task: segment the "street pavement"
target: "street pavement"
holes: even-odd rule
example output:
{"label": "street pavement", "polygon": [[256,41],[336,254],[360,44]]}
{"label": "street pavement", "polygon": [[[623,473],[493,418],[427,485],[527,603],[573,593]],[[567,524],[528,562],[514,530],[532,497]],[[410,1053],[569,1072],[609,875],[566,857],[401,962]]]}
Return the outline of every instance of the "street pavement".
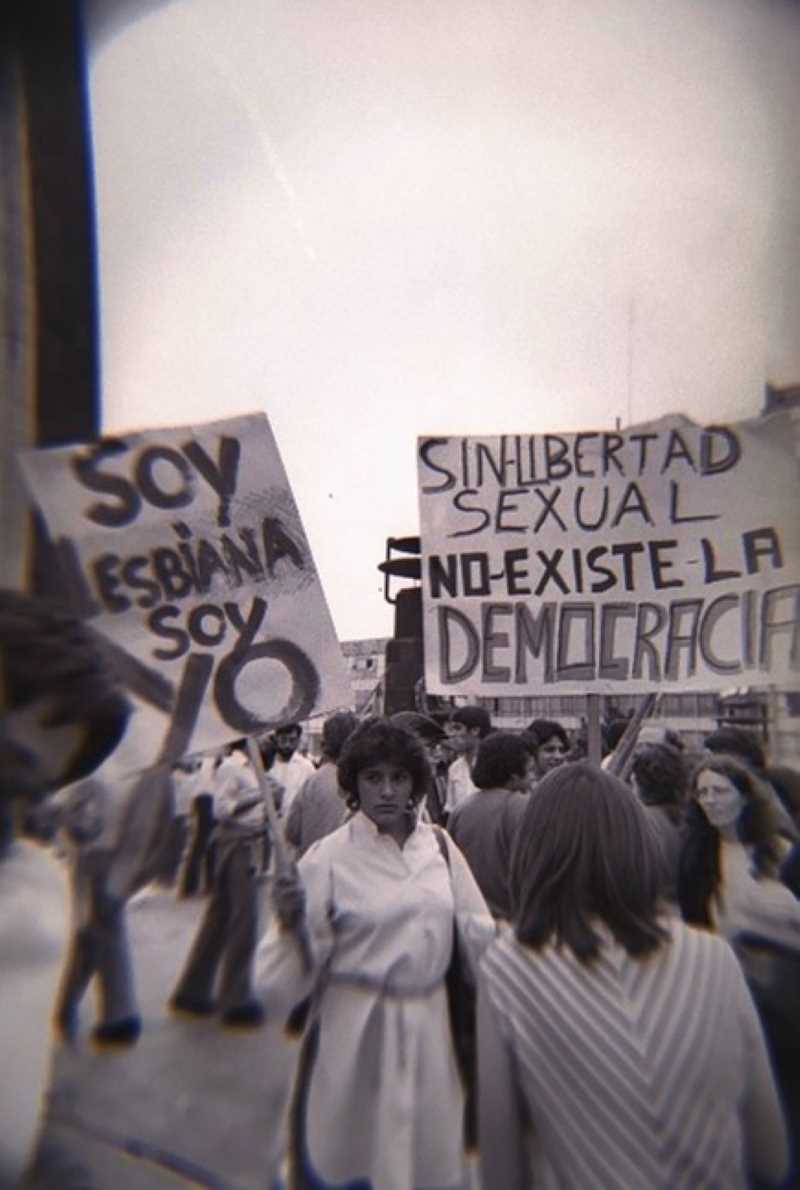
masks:
{"label": "street pavement", "polygon": [[[299,1042],[286,1037],[282,1021],[268,1019],[263,1027],[247,1030],[223,1028],[216,1018],[192,1020],[171,1015],[166,1005],[206,903],[202,898],[178,901],[172,891],[151,886],[129,904],[129,923],[143,1026],[137,1045],[123,1049],[99,1049],[89,1039],[94,1010],[88,995],[82,1007],[81,1030],[75,1044],[54,1044],[52,1080],[41,1134],[40,1169],[56,1166],[59,1173],[42,1175],[42,1183],[60,1190],[174,1190],[175,1186],[202,1186],[219,1190],[267,1190],[275,1184],[283,1155],[287,1101]],[[268,885],[262,882],[262,931],[268,921]]]}

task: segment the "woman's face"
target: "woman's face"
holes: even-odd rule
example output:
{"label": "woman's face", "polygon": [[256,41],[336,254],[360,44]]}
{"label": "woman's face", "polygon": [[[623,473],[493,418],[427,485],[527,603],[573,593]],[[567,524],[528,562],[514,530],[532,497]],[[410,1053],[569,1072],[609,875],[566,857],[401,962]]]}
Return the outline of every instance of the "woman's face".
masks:
{"label": "woman's face", "polygon": [[712,770],[704,770],[699,773],[696,784],[696,798],[704,814],[711,825],[720,830],[734,826],[745,804],[745,799],[730,779],[723,774]]}
{"label": "woman's face", "polygon": [[393,832],[403,825],[413,790],[413,779],[409,771],[391,760],[371,764],[359,771],[356,780],[360,809],[373,821],[380,831]]}
{"label": "woman's face", "polygon": [[536,749],[536,763],[539,774],[543,776],[566,761],[567,750],[560,737],[553,735]]}

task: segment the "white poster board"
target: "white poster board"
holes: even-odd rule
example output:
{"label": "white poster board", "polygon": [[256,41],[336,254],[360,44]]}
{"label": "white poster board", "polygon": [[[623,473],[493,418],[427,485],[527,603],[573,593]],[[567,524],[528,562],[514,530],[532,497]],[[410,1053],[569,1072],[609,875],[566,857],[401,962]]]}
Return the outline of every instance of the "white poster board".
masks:
{"label": "white poster board", "polygon": [[746,684],[797,684],[800,667],[800,495],[797,423],[788,412],[746,422],[703,428],[678,415],[618,432],[421,438],[418,447],[426,683],[429,693],[494,697],[544,693],[640,693],[656,690],[711,690]]}
{"label": "white poster board", "polygon": [[22,465],[35,502],[40,506],[78,608],[107,637],[179,691],[184,674],[205,687],[182,701],[196,717],[186,751],[201,752],[232,739],[353,703],[348,677],[313,559],[268,420],[262,413],[199,425],[149,430],[87,445],[23,452]]}

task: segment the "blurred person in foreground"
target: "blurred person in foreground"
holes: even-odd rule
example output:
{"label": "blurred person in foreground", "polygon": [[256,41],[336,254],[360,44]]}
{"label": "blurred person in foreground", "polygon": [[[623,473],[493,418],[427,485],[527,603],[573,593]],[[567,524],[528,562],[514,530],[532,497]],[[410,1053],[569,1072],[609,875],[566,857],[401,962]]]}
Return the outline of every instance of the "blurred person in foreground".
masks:
{"label": "blurred person in foreground", "polygon": [[0,1186],[15,1185],[25,1165],[38,1122],[40,1099],[47,1077],[51,1039],[49,1023],[67,929],[67,889],[64,868],[48,850],[20,834],[20,825],[40,799],[72,781],[88,776],[113,751],[123,734],[131,710],[107,661],[100,639],[77,619],[45,601],[16,592],[0,590],[0,988],[0,1052],[4,1073],[0,1095]]}
{"label": "blurred person in foreground", "polygon": [[527,804],[529,784],[536,774],[535,762],[522,736],[506,732],[496,732],[483,740],[479,746],[473,776],[478,791],[459,804],[449,819],[448,831],[465,857],[494,917],[509,920],[511,912],[508,880],[512,849],[519,831],[519,824]]}
{"label": "blurred person in foreground", "polygon": [[337,764],[346,741],[359,724],[354,712],[342,711],[330,715],[323,723],[321,739],[322,759],[319,767],[307,778],[292,802],[285,824],[285,839],[295,848],[297,859],[301,858],[312,844],[341,826],[348,813],[345,796],[338,783]]}
{"label": "blurred person in foreground", "polygon": [[[288,1012],[310,992],[312,1004],[298,1068],[291,1127],[292,1187],[343,1185],[398,1190],[461,1187],[465,1168],[463,1133],[464,1098],[450,1022],[445,981],[457,934],[468,960],[495,932],[483,898],[458,848],[437,828],[419,821],[420,803],[428,787],[428,760],[420,739],[385,719],[365,720],[347,741],[338,765],[339,780],[354,814],[348,822],[313,845],[299,863],[297,875],[276,878],[274,893],[275,918],[257,953],[257,981],[271,1012]],[[304,968],[297,933],[300,926],[307,930],[312,964]]]}
{"label": "blurred person in foreground", "polygon": [[692,929],[661,911],[657,846],[643,811],[624,784],[595,766],[580,762],[562,766],[542,780],[528,802],[512,864],[513,927],[487,948],[480,965],[478,1021],[482,1184],[520,1190],[535,1184],[573,1190],[602,1185],[603,1190],[685,1190],[703,1185],[745,1189],[752,1173],[773,1187],[781,1184],[788,1162],[785,1126],[759,1020],[733,952],[721,938]]}

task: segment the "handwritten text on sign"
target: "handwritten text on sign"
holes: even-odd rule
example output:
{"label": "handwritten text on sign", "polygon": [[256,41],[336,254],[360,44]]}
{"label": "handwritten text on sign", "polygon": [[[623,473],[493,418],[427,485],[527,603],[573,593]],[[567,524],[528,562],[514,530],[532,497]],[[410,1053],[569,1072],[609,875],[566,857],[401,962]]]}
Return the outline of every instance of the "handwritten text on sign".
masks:
{"label": "handwritten text on sign", "polygon": [[677,415],[623,432],[422,438],[418,449],[423,565],[426,684],[430,692],[510,695],[541,690],[642,692],[665,684],[707,690],[736,684],[794,681],[800,668],[800,545],[795,427],[788,413],[750,422],[702,428]]}
{"label": "handwritten text on sign", "polygon": [[200,708],[191,743],[192,751],[351,701],[341,655],[297,509],[266,417],[255,415],[193,427],[159,429],[80,447],[31,452],[24,459],[25,470],[71,581],[73,597],[85,615],[126,650],[180,684],[181,659],[200,654],[213,657],[207,696]]}

